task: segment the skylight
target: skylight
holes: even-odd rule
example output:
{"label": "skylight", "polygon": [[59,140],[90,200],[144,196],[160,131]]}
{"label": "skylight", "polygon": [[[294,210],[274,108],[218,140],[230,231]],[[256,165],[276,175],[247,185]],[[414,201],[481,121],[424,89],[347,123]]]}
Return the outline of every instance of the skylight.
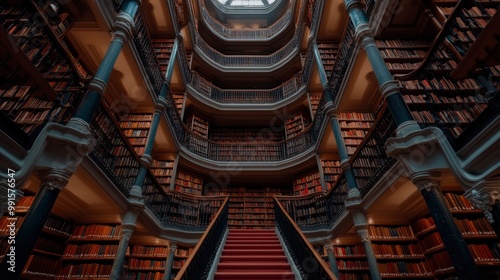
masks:
{"label": "skylight", "polygon": [[275,2],[275,0],[218,0],[221,4],[233,7],[260,7],[267,6]]}

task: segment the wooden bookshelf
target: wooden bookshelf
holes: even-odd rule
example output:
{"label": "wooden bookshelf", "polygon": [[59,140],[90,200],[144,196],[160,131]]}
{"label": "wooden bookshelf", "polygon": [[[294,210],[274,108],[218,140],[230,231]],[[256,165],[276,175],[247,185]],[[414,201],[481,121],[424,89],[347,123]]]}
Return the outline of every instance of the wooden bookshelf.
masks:
{"label": "wooden bookshelf", "polygon": [[198,139],[197,137],[190,137],[189,144],[190,148],[198,154],[206,155],[208,147],[208,142],[203,140],[208,139],[209,131],[209,123],[207,119],[196,113],[192,113],[186,120],[186,124],[190,129],[193,133],[199,136],[204,139]]}
{"label": "wooden bookshelf", "polygon": [[120,127],[138,156],[142,156],[144,152],[151,124],[152,118],[152,114],[129,114],[123,118],[120,123]]}
{"label": "wooden bookshelf", "polygon": [[[38,238],[34,247],[22,271],[21,277],[24,279],[36,279],[37,277],[54,278],[60,268],[60,263],[65,249],[66,243],[72,232],[73,224],[74,223],[51,214],[46,222],[41,234]],[[31,195],[25,195],[16,204],[16,210],[15,214],[16,222],[16,229],[20,228],[28,211],[34,200],[35,196]],[[0,218],[0,225],[2,230],[0,232],[0,262],[4,259],[10,245],[7,241],[8,232],[6,231],[8,223],[13,221],[6,218],[13,218],[8,213]]]}
{"label": "wooden bookshelf", "polygon": [[181,268],[182,268],[186,261],[193,252],[193,248],[182,246],[177,246],[176,250],[174,254],[174,259],[172,269],[171,279],[174,279],[177,274]]}
{"label": "wooden bookshelf", "polygon": [[370,113],[349,112],[347,113],[339,113],[338,119],[341,131],[342,136],[344,140],[348,155],[353,155],[373,125],[375,121],[375,116]]}
{"label": "wooden bookshelf", "polygon": [[202,176],[194,173],[183,170],[178,170],[176,176],[175,185],[174,189],[180,192],[189,194],[200,195],[202,194],[202,188],[203,180]]}
{"label": "wooden bookshelf", "polygon": [[330,77],[332,72],[336,57],[337,57],[338,53],[339,44],[333,43],[322,42],[318,42],[318,48],[323,65],[327,77]]}
{"label": "wooden bookshelf", "polygon": [[[121,225],[103,224],[84,224],[75,226],[72,234],[65,249],[62,260],[62,267],[59,271],[55,279],[78,278],[109,278],[114,259],[117,252],[119,242],[122,234]],[[93,272],[97,271],[97,274],[93,274]]]}
{"label": "wooden bookshelf", "polygon": [[174,170],[174,166],[175,162],[171,160],[159,160],[153,159],[153,161],[150,169],[152,174],[153,174],[158,182],[162,187],[165,192],[169,191],[171,186],[172,178]]}
{"label": "wooden bookshelf", "polygon": [[257,187],[235,186],[229,186],[221,190],[209,193],[207,195],[229,195],[229,215],[228,222],[229,228],[245,228],[249,229],[268,228],[274,227],[274,205],[272,199],[274,195],[284,195],[289,193],[282,188],[270,187]]}
{"label": "wooden bookshelf", "polygon": [[153,46],[155,54],[161,69],[161,70],[165,76],[167,68],[170,59],[174,42],[174,39],[162,38],[151,38],[151,42]]}
{"label": "wooden bookshelf", "polygon": [[[63,37],[66,31],[72,23],[73,17],[62,7],[57,14],[50,17],[43,8],[33,1],[12,1],[2,6],[0,14],[0,44],[4,50],[0,57],[0,68],[3,76],[8,78],[0,82],[0,111],[28,135],[38,132],[48,121],[64,123],[68,121],[81,97],[82,86],[81,81],[87,78],[87,73],[83,67],[69,52]],[[41,21],[37,24],[32,23],[35,18]]]}
{"label": "wooden bookshelf", "polygon": [[403,74],[408,73],[418,68],[424,59],[431,44],[431,42],[422,40],[403,40],[393,39],[391,40],[376,40],[376,44],[390,71],[394,74]]}
{"label": "wooden bookshelf", "polygon": [[303,132],[305,129],[309,124],[309,119],[305,117],[303,113],[302,112],[294,114],[294,116],[286,120],[284,126],[285,124],[285,139],[289,139]]}
{"label": "wooden bookshelf", "polygon": [[[485,218],[483,212],[477,209],[463,196],[462,192],[444,192],[445,203],[447,204],[462,235],[465,240],[472,255],[481,272],[493,272],[500,273],[498,266],[500,263],[500,256],[499,239],[492,228],[490,223]],[[413,228],[419,240],[419,244],[430,263],[433,269],[433,274],[441,276],[447,276],[451,275],[455,272],[452,261],[444,247],[440,234],[437,230],[432,217],[423,217],[413,223]]]}
{"label": "wooden bookshelf", "polygon": [[185,102],[185,94],[183,93],[179,93],[171,92],[176,107],[182,119],[183,114],[183,110]]}
{"label": "wooden bookshelf", "polygon": [[325,184],[327,190],[330,190],[335,184],[338,179],[339,175],[343,172],[340,166],[340,161],[338,160],[321,160],[321,165],[323,173],[323,176]]}
{"label": "wooden bookshelf", "polygon": [[312,193],[322,192],[323,188],[321,184],[320,175],[319,171],[310,171],[297,176],[294,180],[293,187],[294,195],[306,195]]}
{"label": "wooden bookshelf", "polygon": [[127,279],[163,279],[167,261],[168,253],[168,246],[147,246],[135,244],[130,246],[129,246],[127,254]]}
{"label": "wooden bookshelf", "polygon": [[282,131],[275,131],[271,130],[267,127],[224,127],[212,126],[210,133],[210,140],[219,143],[274,143],[279,142],[283,140],[283,135]]}
{"label": "wooden bookshelf", "polygon": [[407,277],[416,278],[433,278],[432,270],[418,244],[418,240],[411,226],[407,225],[391,226],[380,226],[370,225],[368,229],[374,252],[377,260],[377,264],[382,278],[397,278],[406,279]]}
{"label": "wooden bookshelf", "polygon": [[314,118],[321,98],[321,93],[316,93],[308,92],[309,107],[310,107],[311,114],[311,118]]}

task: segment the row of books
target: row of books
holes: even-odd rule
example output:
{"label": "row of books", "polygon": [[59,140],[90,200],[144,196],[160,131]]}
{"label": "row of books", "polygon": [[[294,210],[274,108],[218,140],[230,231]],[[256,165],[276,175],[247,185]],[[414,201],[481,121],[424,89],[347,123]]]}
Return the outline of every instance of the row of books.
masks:
{"label": "row of books", "polygon": [[105,244],[100,244],[86,243],[84,244],[68,244],[65,249],[64,253],[64,257],[75,258],[100,257],[114,257],[116,254],[119,245]]}
{"label": "row of books", "polygon": [[101,239],[110,238],[114,239],[117,238],[121,238],[122,232],[121,227],[123,226],[119,225],[95,224],[88,225],[77,225],[74,230],[71,236],[72,239]]}

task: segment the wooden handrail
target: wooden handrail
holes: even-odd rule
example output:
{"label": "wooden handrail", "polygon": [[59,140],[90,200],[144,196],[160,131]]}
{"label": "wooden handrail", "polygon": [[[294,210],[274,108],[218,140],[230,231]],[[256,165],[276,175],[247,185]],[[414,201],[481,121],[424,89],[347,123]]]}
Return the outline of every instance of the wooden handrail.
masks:
{"label": "wooden handrail", "polygon": [[285,216],[289,221],[292,225],[294,229],[295,229],[306,244],[309,250],[311,250],[319,266],[321,266],[326,272],[329,277],[333,280],[337,280],[337,279],[329,267],[328,267],[319,254],[313,247],[302,232],[298,226],[283,207],[276,197],[273,198],[273,199]]}
{"label": "wooden handrail", "polygon": [[422,71],[425,66],[426,66],[438,47],[442,40],[445,35],[448,34],[448,28],[456,17],[459,12],[464,5],[470,1],[462,0],[456,5],[450,16],[446,20],[438,34],[433,41],[432,45],[423,61],[417,68],[406,74],[394,74],[393,77],[398,80],[408,80],[413,78]]}
{"label": "wooden handrail", "polygon": [[226,196],[226,197],[223,202],[216,214],[206,229],[202,236],[193,250],[193,251],[183,266],[177,274],[175,278],[175,280],[180,280],[186,271],[197,252],[206,238],[208,234],[213,227],[218,218],[225,207],[229,200],[229,196]]}

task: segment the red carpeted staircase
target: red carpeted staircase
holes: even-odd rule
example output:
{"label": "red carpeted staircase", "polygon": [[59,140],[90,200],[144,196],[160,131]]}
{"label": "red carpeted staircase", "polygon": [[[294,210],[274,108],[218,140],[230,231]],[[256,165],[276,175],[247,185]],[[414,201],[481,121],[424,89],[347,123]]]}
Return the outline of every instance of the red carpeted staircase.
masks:
{"label": "red carpeted staircase", "polygon": [[230,229],[215,275],[215,280],[229,279],[234,280],[245,279],[250,280],[291,280],[295,279],[279,240],[274,230],[260,229]]}

